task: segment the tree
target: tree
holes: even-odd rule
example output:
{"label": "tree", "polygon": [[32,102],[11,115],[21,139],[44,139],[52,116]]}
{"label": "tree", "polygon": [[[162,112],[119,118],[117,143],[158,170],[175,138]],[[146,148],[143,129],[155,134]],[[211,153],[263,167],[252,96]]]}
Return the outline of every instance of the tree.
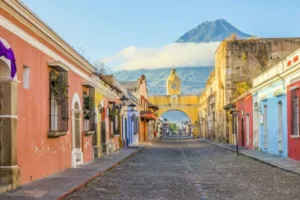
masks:
{"label": "tree", "polygon": [[177,131],[177,125],[174,123],[170,123],[170,129],[173,134],[175,131]]}
{"label": "tree", "polygon": [[102,74],[106,75],[111,74],[111,70],[105,66],[103,62],[102,61],[98,61],[96,62],[95,62],[94,66],[96,70],[97,75],[98,74]]}

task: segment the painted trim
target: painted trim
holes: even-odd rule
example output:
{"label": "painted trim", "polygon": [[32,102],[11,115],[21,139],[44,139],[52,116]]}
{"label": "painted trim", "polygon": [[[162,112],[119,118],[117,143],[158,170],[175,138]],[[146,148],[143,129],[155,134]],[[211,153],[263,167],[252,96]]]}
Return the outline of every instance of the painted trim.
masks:
{"label": "painted trim", "polygon": [[295,90],[300,88],[300,86],[298,85],[294,86],[289,88],[290,91]]}
{"label": "painted trim", "polygon": [[18,165],[15,165],[11,166],[0,166],[0,168],[6,169],[19,168]]}
{"label": "painted trim", "polygon": [[9,82],[17,83],[18,84],[22,82],[20,81],[15,79],[7,78],[0,78],[0,83],[4,83]]}
{"label": "painted trim", "polygon": [[261,95],[260,101],[267,101],[268,99],[269,98],[265,95],[263,95],[262,97]]}
{"label": "painted trim", "polygon": [[53,67],[57,67],[58,66],[62,68],[67,71],[69,71],[69,67],[64,64],[60,61],[50,61],[49,63],[48,61],[48,66]]}
{"label": "painted trim", "polygon": [[300,135],[290,135],[290,137],[295,139],[300,138]]}
{"label": "painted trim", "polygon": [[296,78],[292,78],[289,82],[289,84],[292,84],[296,82],[300,81],[300,77],[294,77]]}
{"label": "painted trim", "polygon": [[12,118],[17,119],[19,117],[16,115],[0,115],[0,118]]}
{"label": "painted trim", "polygon": [[91,78],[86,74],[76,67],[70,63],[54,52],[46,46],[34,38],[24,31],[8,20],[2,16],[0,16],[0,25],[17,36],[37,49],[41,51],[47,55],[51,57],[55,60],[59,61],[68,67],[69,69],[88,81],[91,81]]}
{"label": "painted trim", "polygon": [[274,97],[279,97],[284,95],[285,94],[283,90],[276,90],[273,94]]}
{"label": "painted trim", "polygon": [[80,98],[78,94],[79,93],[75,93],[73,94],[72,103],[72,107],[71,107],[74,112],[75,109],[74,108],[76,103],[80,104],[79,105],[79,111],[83,110],[81,108],[81,103]]}
{"label": "painted trim", "polygon": [[3,8],[7,13],[11,15],[26,26],[32,31],[38,34],[42,38],[46,41],[52,46],[57,49],[59,48],[63,50],[62,53],[72,60],[76,60],[75,63],[80,63],[79,66],[83,65],[87,69],[91,71],[95,71],[94,70],[93,66],[82,56],[59,35],[45,23],[34,13],[24,4],[20,1],[3,0]]}

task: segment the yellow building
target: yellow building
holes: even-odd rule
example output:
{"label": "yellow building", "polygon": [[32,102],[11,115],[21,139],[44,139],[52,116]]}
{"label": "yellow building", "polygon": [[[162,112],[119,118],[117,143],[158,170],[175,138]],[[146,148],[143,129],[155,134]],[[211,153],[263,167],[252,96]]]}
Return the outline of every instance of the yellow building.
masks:
{"label": "yellow building", "polygon": [[198,137],[199,135],[199,116],[198,112],[199,106],[199,96],[197,95],[182,95],[180,88],[181,88],[181,82],[179,77],[177,74],[175,69],[172,69],[169,76],[166,81],[166,85],[167,93],[166,95],[159,95],[151,96],[149,97],[149,101],[153,104],[159,107],[159,109],[157,112],[158,117],[159,117],[166,112],[172,110],[176,110],[180,111],[184,113],[188,116],[190,120],[192,125],[193,133],[194,137]]}
{"label": "yellow building", "polygon": [[[94,153],[94,157],[96,158],[102,156],[101,139],[101,118],[100,114],[99,114],[96,119],[96,133],[94,135],[93,141]],[[96,88],[95,93],[95,105],[97,110],[100,109],[103,100],[103,96],[101,92],[100,88]]]}

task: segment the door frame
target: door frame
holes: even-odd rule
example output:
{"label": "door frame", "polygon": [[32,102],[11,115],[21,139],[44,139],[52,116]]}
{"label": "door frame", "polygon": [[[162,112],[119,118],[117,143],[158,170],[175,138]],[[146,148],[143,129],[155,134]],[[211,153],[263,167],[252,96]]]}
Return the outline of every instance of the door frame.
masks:
{"label": "door frame", "polygon": [[[71,161],[71,165],[72,167],[76,167],[79,165],[83,164],[83,158],[82,145],[82,141],[81,128],[82,130],[81,123],[81,115],[82,111],[81,109],[80,98],[78,94],[76,92],[73,96],[72,103],[72,142]],[[79,114],[79,134],[81,148],[75,148],[75,137],[76,139],[75,133],[76,135],[75,124],[77,119],[75,118],[76,114]],[[76,107],[77,105],[77,109]]]}

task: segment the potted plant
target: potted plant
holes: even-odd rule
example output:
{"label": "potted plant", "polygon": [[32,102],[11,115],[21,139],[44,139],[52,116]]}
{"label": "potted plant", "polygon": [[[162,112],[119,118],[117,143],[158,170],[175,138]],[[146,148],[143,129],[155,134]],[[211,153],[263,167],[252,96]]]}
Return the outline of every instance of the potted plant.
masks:
{"label": "potted plant", "polygon": [[[85,120],[89,121],[92,117],[93,113],[94,115],[94,110],[95,104],[94,99],[90,96],[87,95],[83,97],[83,102],[84,106],[83,113],[84,120]],[[94,134],[95,131],[93,130],[85,130],[84,133],[85,136],[88,136]]]}
{"label": "potted plant", "polygon": [[51,79],[50,83],[51,90],[53,93],[55,99],[58,104],[61,104],[68,99],[68,90],[69,86],[66,77],[64,77],[62,73],[57,73],[53,70],[51,73]]}
{"label": "potted plant", "polygon": [[113,108],[109,113],[109,116],[111,120],[114,120],[115,118],[118,114],[117,109]]}

